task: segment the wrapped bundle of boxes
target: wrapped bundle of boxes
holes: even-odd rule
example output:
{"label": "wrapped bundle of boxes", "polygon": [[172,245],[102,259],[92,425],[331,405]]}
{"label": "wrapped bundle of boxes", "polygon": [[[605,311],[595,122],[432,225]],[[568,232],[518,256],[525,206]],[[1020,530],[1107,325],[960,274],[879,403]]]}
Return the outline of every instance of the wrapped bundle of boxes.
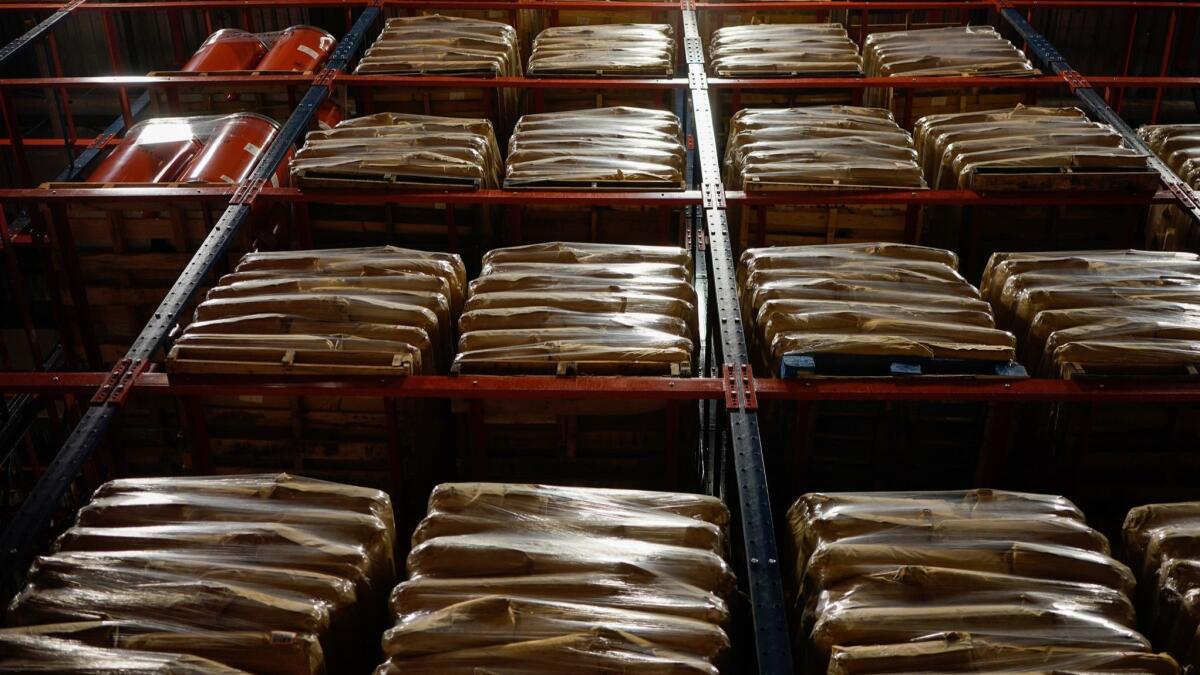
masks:
{"label": "wrapped bundle of boxes", "polygon": [[[337,46],[337,39],[322,29],[307,25],[295,25],[278,32],[254,33],[234,28],[223,28],[211,34],[178,71],[152,72],[148,76],[189,77],[201,78],[208,75],[241,75],[313,73],[321,69]],[[151,88],[153,109],[161,113],[223,113],[250,110],[285,120],[290,115],[294,102],[286,87],[253,84],[230,91],[217,91],[202,85],[197,87]],[[321,128],[331,128],[345,116],[344,108],[331,97],[321,104],[315,114]]]}
{"label": "wrapped bundle of boxes", "polygon": [[940,207],[926,210],[925,241],[961,249],[967,269],[973,272],[982,264],[983,251],[1089,248],[1127,245],[1141,239],[1137,230],[1145,220],[1149,198],[1159,184],[1158,174],[1148,167],[1145,154],[1125,146],[1120,135],[1108,125],[1092,122],[1077,108],[1018,107],[977,113],[934,115],[918,120],[913,137],[929,186],[940,189],[971,189],[990,192],[1068,191],[1073,190],[1146,194],[1147,205],[1113,206],[1028,206],[990,207],[977,211],[969,207]]}
{"label": "wrapped bundle of boxes", "polygon": [[0,631],[0,671],[9,672],[109,672],[101,664],[122,664],[111,672],[313,674],[365,671],[376,658],[389,589],[394,585],[395,526],[388,495],[375,490],[279,474],[226,477],[122,479],[103,484],[79,512],[76,524],[57,539],[53,553],[36,560],[27,584],[7,608],[7,628]]}
{"label": "wrapped bundle of boxes", "polygon": [[[863,45],[864,70],[867,77],[929,77],[978,76],[1016,78],[1034,76],[1040,73],[1022,52],[989,25],[871,33]],[[1024,100],[1025,92],[1019,89],[1019,80],[1012,89],[980,88],[923,90],[880,88],[867,89],[863,104],[890,109],[907,129],[914,121],[926,115],[990,110],[1016,104]]]}
{"label": "wrapped bundle of boxes", "polygon": [[[1117,250],[1032,253],[997,253],[990,258],[981,283],[982,296],[992,304],[999,324],[1017,335],[1025,363],[1041,376],[1072,379],[1192,377],[1200,358],[1200,260],[1192,253]],[[1170,476],[1179,476],[1181,490],[1187,485],[1185,452],[1200,442],[1200,431],[1194,405],[1180,403],[1139,405],[1130,403],[1074,407],[1064,404],[1055,406],[1054,415],[1045,419],[1059,446],[1061,468],[1082,492],[1112,507],[1147,501]]]}
{"label": "wrapped bundle of boxes", "polygon": [[[483,77],[521,77],[522,67],[517,31],[507,24],[479,19],[437,15],[389,18],[381,33],[366,51],[355,70],[356,75],[417,75]],[[505,135],[518,114],[519,92],[510,88],[423,88],[398,87],[375,89],[372,94],[375,106],[386,110],[416,114],[482,118],[495,121]]]}
{"label": "wrapped bundle of boxes", "polygon": [[[453,369],[459,373],[688,375],[693,371],[698,325],[690,253],[681,248],[551,243],[490,251],[484,258],[482,275],[470,283]],[[490,400],[465,410],[472,418],[464,429],[488,429],[489,447],[473,434],[468,434],[470,475],[520,474],[565,471],[575,479],[596,483],[645,480],[651,485],[674,482],[680,469],[679,453],[691,436],[683,410],[674,402],[632,400],[605,402]],[[627,472],[634,465],[642,467],[636,479]],[[564,478],[552,472],[546,480]],[[647,470],[657,464],[661,471]]]}
{"label": "wrapped bundle of boxes", "polygon": [[[711,76],[721,78],[853,77],[862,75],[862,60],[857,46],[840,24],[766,23],[725,27],[714,32],[710,39],[708,52]],[[832,105],[853,103],[855,97],[845,89],[759,90],[717,90],[715,121],[722,125],[718,130],[718,148],[728,132],[724,122],[743,108]]]}
{"label": "wrapped bundle of boxes", "polygon": [[[442,117],[402,113],[381,113],[344,121],[334,129],[309,132],[304,144],[289,165],[293,184],[303,188],[324,190],[467,191],[498,188],[504,161],[491,123],[485,119]],[[339,204],[331,191],[331,202],[308,205],[308,227],[315,245],[343,245],[360,241],[367,243],[399,237],[432,249],[475,250],[494,238],[494,208],[480,204],[421,203],[417,204]]]}
{"label": "wrapped bundle of boxes", "polygon": [[375,673],[437,674],[493,670],[529,673],[596,672],[716,673],[729,652],[729,599],[736,581],[725,559],[728,512],[720,499],[703,495],[514,484],[463,483],[438,485],[429,499],[429,513],[414,532],[408,563],[409,580],[397,586],[390,600],[397,624],[383,635],[387,660]]}
{"label": "wrapped bundle of boxes", "polygon": [[[455,255],[380,247],[249,254],[207,294],[167,357],[167,370],[174,375],[353,375],[398,376],[447,372],[452,355],[455,326],[463,301],[466,277],[461,259]],[[417,423],[423,410],[434,402],[329,395],[296,397],[230,396],[197,398],[189,408],[193,462],[199,470],[231,471],[300,469],[311,475],[395,490],[404,485],[418,505],[429,485],[430,454],[420,449],[437,442],[434,426]]]}
{"label": "wrapped bundle of boxes", "polygon": [[[1200,185],[1200,172],[1197,160],[1200,156],[1200,125],[1194,124],[1144,126],[1138,130],[1139,137],[1188,185],[1195,189]],[[1200,247],[1200,231],[1188,215],[1172,204],[1152,206],[1147,242],[1148,247],[1160,250],[1195,250]]]}
{"label": "wrapped bundle of boxes", "polygon": [[[777,377],[904,376],[1023,377],[1025,371],[1014,363],[1016,341],[1010,333],[996,329],[990,307],[956,271],[957,257],[949,251],[897,244],[869,244],[748,249],[741,257],[738,276],[747,335],[752,337],[759,372]],[[773,429],[797,466],[790,473],[825,485],[902,484],[943,485],[973,480],[978,470],[979,440],[988,415],[987,406],[974,403],[940,403],[824,402],[804,405],[800,411],[781,405],[769,409],[767,429]],[[903,425],[907,432],[900,436],[890,431]]]}
{"label": "wrapped bundle of boxes", "polygon": [[812,672],[852,674],[915,672],[1123,672],[1174,675],[1179,668],[1170,656],[1151,653],[1151,643],[1137,631],[1131,598],[1136,578],[1129,568],[1110,557],[1107,538],[1086,525],[1082,512],[1062,497],[983,490],[962,492],[805,494],[787,512],[795,558],[796,607],[799,623],[797,651]]}
{"label": "wrapped bundle of boxes", "polygon": [[[671,112],[627,107],[619,107],[526,115],[520,119],[510,140],[503,183],[506,189],[620,190],[684,190],[686,159],[680,120]],[[679,243],[680,214],[670,207],[616,205],[602,209],[572,206],[523,207],[509,214],[510,238],[513,242],[567,240],[618,243]]]}
{"label": "wrapped bundle of boxes", "polygon": [[1197,630],[1200,625],[1200,502],[1178,502],[1142,505],[1134,508],[1127,514],[1122,530],[1125,557],[1139,578],[1140,611],[1146,628],[1157,646],[1166,650],[1179,661],[1185,672],[1194,672],[1200,665],[1200,644],[1197,639]]}
{"label": "wrapped bundle of boxes", "polygon": [[672,77],[676,70],[674,29],[668,24],[604,24],[577,26],[556,26],[542,31],[534,40],[527,69],[529,77],[548,78],[597,78],[594,89],[531,89],[529,95],[533,100],[527,102],[527,109],[536,113],[616,106],[636,106],[667,110],[674,109],[674,97],[669,90],[629,89],[604,90],[603,78]]}
{"label": "wrapped bundle of boxes", "polygon": [[[769,109],[744,109],[732,117],[724,164],[727,187],[752,193],[798,190],[924,189],[925,185],[910,134],[898,127],[887,110],[845,106],[822,106],[809,108]],[[780,205],[744,206],[737,211],[741,248],[755,246],[915,240],[917,229],[917,210],[894,205]]]}

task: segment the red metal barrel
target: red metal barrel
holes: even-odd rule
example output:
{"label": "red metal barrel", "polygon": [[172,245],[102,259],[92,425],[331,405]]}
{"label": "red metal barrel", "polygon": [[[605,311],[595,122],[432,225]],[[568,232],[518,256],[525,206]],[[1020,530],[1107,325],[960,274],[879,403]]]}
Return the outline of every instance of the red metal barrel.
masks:
{"label": "red metal barrel", "polygon": [[169,182],[176,179],[191,159],[201,152],[203,145],[191,132],[188,124],[182,121],[178,123],[151,121],[132,127],[124,139],[87,177],[87,182],[104,183],[140,183]]}
{"label": "red metal barrel", "polygon": [[335,38],[327,32],[318,28],[300,25],[288,28],[281,32],[274,44],[257,65],[255,69],[266,71],[289,71],[304,72],[314,70],[323,63],[336,46]]}
{"label": "red metal barrel", "polygon": [[319,106],[316,113],[316,118],[320,129],[332,129],[345,118],[345,112],[343,108],[332,100],[328,99]]}
{"label": "red metal barrel", "polygon": [[243,30],[226,28],[213,32],[181,69],[185,72],[204,72],[253,70],[267,52],[267,47],[259,38]]}
{"label": "red metal barrel", "polygon": [[183,182],[221,183],[239,184],[247,177],[278,131],[279,124],[266,117],[252,113],[237,113],[222,118],[216,122],[216,128],[204,146],[204,150],[188,164],[179,180]]}

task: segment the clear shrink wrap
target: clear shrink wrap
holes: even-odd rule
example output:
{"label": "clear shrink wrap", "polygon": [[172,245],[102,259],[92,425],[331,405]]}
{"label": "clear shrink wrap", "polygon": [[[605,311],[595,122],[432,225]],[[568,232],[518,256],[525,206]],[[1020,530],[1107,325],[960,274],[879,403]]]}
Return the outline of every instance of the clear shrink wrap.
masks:
{"label": "clear shrink wrap", "polygon": [[282,374],[290,373],[403,374],[440,372],[450,360],[454,324],[462,307],[466,273],[459,256],[389,247],[255,253],[244,256],[233,274],[225,275],[195,310],[192,323],[168,352],[168,371],[175,373],[235,373]]}
{"label": "clear shrink wrap", "polygon": [[112,648],[144,653],[187,654],[243,671],[268,675],[293,675],[297,673],[317,673],[325,671],[324,657],[315,635],[278,630],[272,631],[213,631],[142,620],[132,621],[100,620],[0,629],[0,645],[10,636],[37,636],[69,641],[96,648]]}
{"label": "clear shrink wrap", "polygon": [[586,189],[609,187],[624,189],[682,189],[684,185],[685,154],[682,131],[678,118],[670,112],[631,107],[611,107],[586,110],[524,115],[517,123],[509,143],[504,182],[506,188],[527,189],[558,187]]}
{"label": "clear shrink wrap", "polygon": [[[977,113],[942,114],[923,117],[915,125],[914,138],[921,165],[931,187],[946,189],[972,188],[995,189],[998,185],[980,183],[982,173],[989,172],[1009,173],[1022,169],[1032,172],[1049,171],[1057,175],[1059,169],[1080,169],[1087,173],[1075,177],[1081,187],[1100,185],[1087,182],[1092,178],[1103,179],[1105,172],[1147,172],[1146,154],[1125,145],[1122,137],[1109,125],[1093,122],[1077,108],[1041,108],[1018,105],[1014,108]],[[1007,186],[1011,189],[1032,189],[1028,182]],[[1063,186],[1047,183],[1043,189]]]}
{"label": "clear shrink wrap", "polygon": [[375,672],[455,673],[488,672],[561,672],[566,666],[589,672],[667,673],[716,673],[729,651],[727,599],[733,591],[734,577],[723,557],[729,512],[718,499],[692,494],[514,484],[463,483],[438,485],[429,499],[429,516],[417,527],[408,561],[410,579],[397,587],[390,600],[397,624],[384,635],[383,644],[388,661]]}
{"label": "clear shrink wrap", "polygon": [[452,75],[461,76],[519,77],[522,73],[517,34],[513,27],[503,23],[478,19],[433,14],[421,16],[388,18],[380,34],[364,54],[355,70],[356,74]]}
{"label": "clear shrink wrap", "polygon": [[161,652],[147,652],[129,649],[90,646],[79,642],[46,636],[17,634],[0,631],[0,671],[7,673],[57,673],[61,675],[101,675],[110,673],[114,675],[248,675],[245,671],[193,655]]}
{"label": "clear shrink wrap", "polygon": [[481,189],[498,187],[503,162],[491,123],[482,119],[464,119],[400,113],[382,113],[343,121],[336,128],[309,132],[303,145],[290,162],[289,167],[293,183],[302,187],[335,188],[362,188],[427,190],[436,188],[455,189]]}
{"label": "clear shrink wrap", "polygon": [[1009,328],[1021,340],[1023,353],[1045,376],[1070,378],[1081,374],[1104,375],[1149,375],[1191,372],[1200,357],[1200,309],[1200,259],[1193,253],[1118,250],[993,254],[983,274],[983,297],[993,304],[998,323]]}
{"label": "clear shrink wrap", "polygon": [[890,112],[880,109],[836,105],[818,107],[740,110],[732,117],[724,161],[727,185],[745,190],[890,188],[903,189],[921,189],[925,187],[911,136],[896,124]]}
{"label": "clear shrink wrap", "polygon": [[28,583],[9,605],[6,621],[26,633],[147,652],[181,652],[256,673],[336,673],[362,664],[369,639],[361,630],[379,620],[385,605],[384,594],[395,580],[395,533],[389,498],[382,492],[286,475],[265,474],[229,477],[124,479],[104,484],[80,512],[77,523],[57,539],[54,552],[35,561]]}
{"label": "clear shrink wrap", "polygon": [[1069,664],[1095,665],[1096,672],[1178,672],[1172,658],[1150,654],[1150,641],[1137,632],[1130,598],[1136,580],[1128,568],[1108,556],[1108,540],[1085,524],[1081,511],[1063,497],[989,490],[946,492],[806,494],[788,512],[796,560],[795,575],[801,634],[811,664],[832,673],[917,672],[1075,672]]}
{"label": "clear shrink wrap", "polygon": [[937,359],[1007,363],[1014,359],[1016,342],[1012,334],[996,329],[990,310],[980,299],[979,292],[962,278],[953,266],[958,260],[949,252],[896,244],[867,244],[749,249],[741,257],[738,278],[744,301],[747,325],[754,325],[760,361],[776,374],[784,373],[784,360],[789,354],[926,360]]}
{"label": "clear shrink wrap", "polygon": [[[1174,125],[1148,125],[1138,129],[1139,138],[1186,183],[1195,189],[1200,183],[1200,124],[1178,124]],[[1148,238],[1152,246],[1166,250],[1196,250],[1200,234],[1189,214],[1172,204],[1152,206],[1151,211]]]}
{"label": "clear shrink wrap", "polygon": [[692,265],[688,252],[680,248],[552,243],[495,250],[485,255],[481,276],[470,284],[469,297],[459,323],[460,335],[454,367],[460,371],[502,370],[520,372],[534,372],[569,367],[595,372],[684,372],[690,370],[698,328],[695,292],[691,287]]}
{"label": "clear shrink wrap", "polygon": [[832,75],[850,76],[862,74],[862,60],[856,43],[850,39],[844,27],[839,24],[769,24],[765,23],[723,27],[715,31],[709,40],[710,72],[717,77],[762,77]]}
{"label": "clear shrink wrap", "polygon": [[527,72],[531,77],[598,76],[627,77],[631,76],[670,77],[675,71],[675,45],[673,27],[667,24],[601,24],[603,25],[556,26],[543,30],[533,41]]}
{"label": "clear shrink wrap", "polygon": [[1139,505],[1128,512],[1121,530],[1126,558],[1137,570],[1144,588],[1143,597],[1146,602],[1146,623],[1151,626],[1156,643],[1163,645],[1183,665],[1186,673],[1200,667],[1200,642],[1197,638],[1200,627],[1200,501]]}
{"label": "clear shrink wrap", "polygon": [[963,633],[953,633],[899,644],[834,647],[830,662],[828,675],[870,675],[907,672],[1054,672],[1138,673],[1145,675],[1176,675],[1179,671],[1178,663],[1168,655],[1137,651],[1099,650],[1053,646],[1024,646],[995,643]]}

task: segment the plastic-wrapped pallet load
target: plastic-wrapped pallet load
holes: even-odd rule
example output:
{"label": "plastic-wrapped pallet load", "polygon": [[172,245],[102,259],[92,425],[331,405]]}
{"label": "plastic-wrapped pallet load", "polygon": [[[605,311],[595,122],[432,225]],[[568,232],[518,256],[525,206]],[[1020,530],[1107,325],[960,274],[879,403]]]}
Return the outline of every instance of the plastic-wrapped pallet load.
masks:
{"label": "plastic-wrapped pallet load", "polygon": [[787,513],[796,555],[795,580],[800,618],[799,636],[806,662],[816,672],[855,674],[913,672],[1078,672],[1178,673],[1178,666],[1169,656],[1151,654],[1149,641],[1136,631],[1129,594],[1135,585],[1132,571],[1109,556],[1108,540],[1086,525],[1081,512],[1062,497],[986,490],[903,493],[812,493],[802,496]]}
{"label": "plastic-wrapped pallet load", "polygon": [[1155,189],[1157,178],[1152,181],[1144,153],[1125,146],[1123,139],[1111,126],[1092,121],[1078,108],[1042,108],[1019,105],[1011,109],[926,116],[915,124],[914,137],[921,164],[932,187],[939,188],[1058,190],[1076,188],[1113,189]]}
{"label": "plastic-wrapped pallet load", "polygon": [[719,77],[772,77],[834,75],[862,75],[862,60],[856,44],[840,24],[752,24],[725,27],[715,31],[709,42],[710,72]]}
{"label": "plastic-wrapped pallet load", "polygon": [[1169,651],[1188,671],[1200,667],[1200,643],[1197,639],[1197,629],[1200,624],[1200,502],[1180,502],[1142,505],[1134,508],[1127,514],[1122,531],[1126,558],[1138,574],[1142,589],[1143,608],[1155,642]]}
{"label": "plastic-wrapped pallet load", "polygon": [[[846,106],[821,106],[806,108],[768,109],[743,109],[732,117],[725,157],[725,179],[729,188],[754,192],[793,190],[923,189],[925,185],[910,135],[897,126],[887,110]],[[835,243],[845,241],[904,240],[908,227],[907,212],[904,206],[820,205],[772,205],[740,208],[740,237],[743,248],[754,245]]]}
{"label": "plastic-wrapped pallet load", "polygon": [[1071,378],[1079,375],[1186,373],[1200,358],[1200,257],[1192,253],[1114,250],[1053,252],[996,253],[990,258],[980,285],[984,298],[993,305],[999,323],[1019,337],[1026,363],[1045,376]]}
{"label": "plastic-wrapped pallet load", "polygon": [[281,474],[224,477],[123,479],[103,484],[79,513],[77,523],[58,538],[53,553],[36,560],[27,585],[13,600],[6,615],[10,628],[0,632],[0,644],[41,654],[59,672],[92,672],[67,661],[80,655],[100,661],[127,659],[137,666],[180,659],[181,666],[216,662],[229,668],[202,672],[249,672],[279,674],[349,672],[374,659],[369,637],[362,635],[362,627],[376,624],[383,617],[385,594],[394,582],[395,530],[389,497],[379,491]]}
{"label": "plastic-wrapped pallet load", "polygon": [[673,30],[669,24],[607,24],[590,26],[555,26],[542,31],[534,40],[528,67],[528,75],[538,77],[588,76],[594,75],[624,77],[635,76],[649,76],[670,77],[675,71],[675,48]]}
{"label": "plastic-wrapped pallet load", "polygon": [[[1152,125],[1140,127],[1138,136],[1186,183],[1195,189],[1200,185],[1200,124],[1179,124],[1175,125]],[[1147,245],[1160,250],[1195,250],[1200,244],[1200,232],[1189,215],[1172,204],[1152,206]]]}
{"label": "plastic-wrapped pallet load", "polygon": [[343,121],[335,129],[309,132],[303,145],[289,164],[294,184],[303,187],[357,188],[426,190],[433,189],[482,189],[498,187],[503,160],[490,122],[482,119],[468,119],[397,113],[382,113]]}
{"label": "plastic-wrapped pallet load", "polygon": [[[517,31],[507,24],[480,19],[446,16],[434,15],[389,18],[377,39],[366,51],[354,73],[368,75],[422,75],[493,77],[521,77],[522,67]],[[516,116],[519,93],[511,89],[476,89],[465,88],[378,88],[373,94],[375,102],[389,110],[457,116],[469,115],[494,119],[504,130]]]}
{"label": "plastic-wrapped pallet load", "polygon": [[[1084,190],[1098,192],[1144,193],[1148,196],[1160,185],[1157,173],[1149,169],[1144,153],[1127,147],[1120,136],[1109,125],[1092,122],[1077,108],[1018,107],[972,113],[934,115],[922,118],[915,126],[914,140],[927,181],[932,188],[1008,192]],[[963,253],[964,267],[972,275],[984,265],[986,252],[1010,250],[1045,250],[1126,246],[1137,224],[1146,219],[1147,204],[1101,206],[995,206],[984,209],[944,206],[926,209],[923,237],[928,242],[954,248]]]}
{"label": "plastic-wrapped pallet load", "polygon": [[922,372],[974,372],[972,361],[987,364],[995,375],[997,365],[1007,371],[1016,351],[1013,335],[996,329],[989,307],[980,299],[978,291],[956,272],[957,259],[952,252],[893,243],[749,249],[740,257],[739,276],[748,326],[754,326],[760,362],[774,375],[828,374],[897,374],[896,368],[911,366]]}
{"label": "plastic-wrapped pallet load", "polygon": [[[232,274],[224,276],[197,307],[193,319],[168,353],[167,370],[174,375],[349,375],[397,376],[445,373],[451,361],[457,319],[464,301],[466,274],[460,256],[387,247],[251,253],[242,258]],[[300,466],[315,476],[390,488],[388,469],[403,461],[409,473],[404,480],[421,482],[420,457],[402,458],[436,428],[404,421],[427,403],[337,396],[333,393],[303,397],[211,395],[199,400],[192,413],[207,429],[206,444],[192,446],[195,462],[213,461],[215,468],[264,470]]]}
{"label": "plastic-wrapped pallet load", "polygon": [[725,631],[734,578],[724,558],[729,513],[717,498],[691,494],[513,484],[464,483],[439,485],[429,499],[429,514],[417,529],[408,561],[409,580],[397,586],[390,601],[397,625],[384,634],[383,645],[388,659],[375,673],[474,673],[480,668],[551,674],[581,668],[589,672],[717,673],[731,646]]}
{"label": "plastic-wrapped pallet load", "polygon": [[[1040,74],[1025,55],[991,26],[952,27],[891,32],[877,32],[868,36],[863,47],[864,70],[868,77],[938,77],[961,76],[1027,77]],[[1025,94],[1019,91],[988,89],[915,91],[909,104],[904,92],[889,88],[872,88],[864,91],[864,104],[891,109],[906,127],[913,120],[929,114],[985,110],[1021,102]]]}
{"label": "plastic-wrapped pallet load", "polygon": [[554,243],[495,250],[484,256],[481,276],[470,284],[470,292],[460,323],[461,335],[453,367],[460,372],[552,372],[570,370],[575,372],[685,374],[690,372],[697,328],[695,291],[691,285],[692,262],[687,251],[679,248]]}

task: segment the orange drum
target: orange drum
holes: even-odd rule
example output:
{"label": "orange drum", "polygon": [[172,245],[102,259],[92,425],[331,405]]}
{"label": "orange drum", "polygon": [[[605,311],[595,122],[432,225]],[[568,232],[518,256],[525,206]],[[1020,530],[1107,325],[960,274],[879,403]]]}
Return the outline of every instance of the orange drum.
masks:
{"label": "orange drum", "polygon": [[180,69],[185,72],[239,71],[253,69],[267,52],[266,46],[256,35],[237,29],[226,29],[215,31]]}
{"label": "orange drum", "polygon": [[137,124],[127,133],[125,139],[87,177],[87,182],[104,183],[145,183],[168,182],[175,180],[185,166],[202,150],[203,144],[191,134],[189,125],[185,123],[150,123]]}
{"label": "orange drum", "polygon": [[289,71],[304,72],[314,70],[324,62],[336,46],[336,39],[326,31],[310,26],[293,26],[281,32],[274,44],[255,68],[264,71]]}
{"label": "orange drum", "polygon": [[345,113],[342,107],[330,99],[326,99],[318,108],[315,115],[320,129],[324,130],[333,128],[345,118]]}
{"label": "orange drum", "polygon": [[217,120],[214,132],[205,145],[203,151],[188,164],[179,180],[183,182],[222,183],[239,184],[250,174],[258,159],[274,138],[279,128],[278,123],[266,117],[252,113],[236,113]]}

